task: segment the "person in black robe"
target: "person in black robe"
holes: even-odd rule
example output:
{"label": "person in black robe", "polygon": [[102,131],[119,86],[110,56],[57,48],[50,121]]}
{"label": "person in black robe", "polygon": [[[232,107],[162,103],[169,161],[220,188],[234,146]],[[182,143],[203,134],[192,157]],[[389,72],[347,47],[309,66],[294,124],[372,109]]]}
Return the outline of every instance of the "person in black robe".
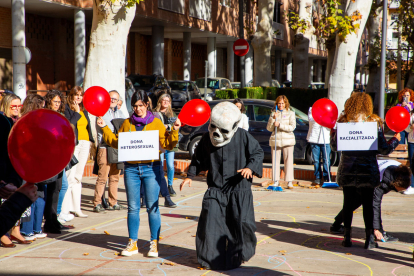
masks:
{"label": "person in black robe", "polygon": [[255,253],[257,241],[255,234],[256,229],[253,202],[253,197],[251,189],[253,175],[262,178],[262,166],[264,154],[257,140],[245,130],[237,127],[238,122],[241,118],[241,114],[236,106],[227,102],[219,104],[213,109],[208,133],[204,134],[195,151],[188,172],[188,176],[180,186],[180,190],[188,183],[191,187],[191,179],[202,171],[208,171],[207,181],[208,187],[203,199],[202,208],[197,229],[196,242],[197,259],[201,266],[207,269],[226,270],[237,268],[244,262],[248,261]]}

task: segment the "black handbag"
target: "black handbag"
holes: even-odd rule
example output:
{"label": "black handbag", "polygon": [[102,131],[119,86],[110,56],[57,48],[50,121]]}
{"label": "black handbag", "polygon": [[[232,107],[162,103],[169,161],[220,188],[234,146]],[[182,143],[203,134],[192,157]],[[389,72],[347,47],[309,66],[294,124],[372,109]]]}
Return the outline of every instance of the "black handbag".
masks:
{"label": "black handbag", "polygon": [[68,171],[77,164],[79,163],[79,162],[75,156],[73,154],[72,157],[70,161],[66,167],[65,166],[65,171]]}

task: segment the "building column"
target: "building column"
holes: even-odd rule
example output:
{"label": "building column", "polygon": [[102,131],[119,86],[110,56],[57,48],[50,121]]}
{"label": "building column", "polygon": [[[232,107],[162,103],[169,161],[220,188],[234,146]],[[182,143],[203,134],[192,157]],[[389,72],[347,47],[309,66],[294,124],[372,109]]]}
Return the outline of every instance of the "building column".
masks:
{"label": "building column", "polygon": [[183,80],[191,81],[191,32],[184,32],[183,35]]}
{"label": "building column", "polygon": [[317,62],[317,82],[322,82],[322,59],[318,59]]}
{"label": "building column", "polygon": [[75,80],[74,84],[77,86],[81,86],[84,82],[85,68],[86,62],[85,58],[86,54],[86,42],[85,19],[85,14],[83,10],[74,10],[74,74]]}
{"label": "building column", "polygon": [[361,75],[360,80],[361,80],[361,84],[364,85],[366,85],[365,81],[366,77],[365,78],[366,70],[364,67],[362,67],[360,75]]}
{"label": "building column", "polygon": [[286,73],[287,71],[287,81],[292,81],[292,68],[293,64],[292,61],[292,53],[287,53],[287,57],[286,61],[287,67]]}
{"label": "building column", "polygon": [[235,42],[230,41],[228,42],[227,43],[227,74],[228,78],[232,83],[234,80],[234,60],[233,43]]}
{"label": "building column", "polygon": [[245,81],[246,85],[249,81],[253,80],[253,73],[254,69],[253,64],[254,50],[250,43],[249,47],[249,51],[245,56]]}
{"label": "building column", "polygon": [[275,50],[275,78],[280,84],[281,80],[281,70],[282,58],[282,54],[281,50]]}
{"label": "building column", "polygon": [[152,38],[153,58],[152,56],[153,64],[153,74],[159,74],[164,75],[164,27],[162,26],[152,26]]}
{"label": "building column", "polygon": [[313,81],[314,69],[314,61],[313,63],[314,59],[313,58],[309,58],[308,61],[308,65],[309,79],[309,83],[310,85]]}
{"label": "building column", "polygon": [[216,60],[217,56],[216,47],[216,38],[214,37],[208,37],[207,40],[207,46],[208,66],[208,77],[216,77]]}
{"label": "building column", "polygon": [[14,93],[20,97],[23,103],[26,96],[26,74],[25,39],[25,0],[11,0],[12,26],[12,48],[13,70],[13,89]]}

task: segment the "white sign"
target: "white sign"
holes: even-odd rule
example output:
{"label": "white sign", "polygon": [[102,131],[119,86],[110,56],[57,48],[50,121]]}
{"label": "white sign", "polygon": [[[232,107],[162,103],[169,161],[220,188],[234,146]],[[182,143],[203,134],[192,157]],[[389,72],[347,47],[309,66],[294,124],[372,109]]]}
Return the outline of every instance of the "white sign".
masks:
{"label": "white sign", "polygon": [[124,132],[120,132],[118,138],[118,162],[134,161],[159,160],[159,133],[158,129],[153,131],[144,131]]}
{"label": "white sign", "polygon": [[376,122],[363,122],[359,123],[337,123],[337,151],[357,151],[378,150],[378,126]]}
{"label": "white sign", "polygon": [[390,166],[400,166],[401,164],[400,162],[393,160],[377,160],[378,166],[380,173],[380,181],[382,181],[383,175],[385,171],[385,169],[389,167]]}

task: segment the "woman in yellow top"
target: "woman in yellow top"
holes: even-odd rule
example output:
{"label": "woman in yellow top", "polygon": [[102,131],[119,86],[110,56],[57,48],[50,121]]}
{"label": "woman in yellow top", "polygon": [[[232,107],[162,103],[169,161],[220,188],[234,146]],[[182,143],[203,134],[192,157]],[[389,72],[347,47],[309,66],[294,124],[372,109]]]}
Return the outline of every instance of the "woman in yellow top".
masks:
{"label": "woman in yellow top", "polygon": [[[137,243],[140,220],[140,195],[141,181],[143,183],[151,236],[150,248],[147,257],[158,257],[158,244],[161,225],[158,198],[160,190],[160,186],[156,179],[160,169],[160,161],[159,160],[135,161],[125,162],[124,173],[125,184],[128,208],[128,216],[127,220],[129,236],[129,241],[127,247],[122,251],[121,255],[126,256],[130,256],[138,253]],[[126,119],[119,130],[119,132],[159,130],[159,142],[162,147],[167,150],[172,150],[178,142],[178,131],[181,124],[179,119],[175,121],[172,131],[168,133],[163,123],[149,111],[149,98],[144,90],[139,90],[132,95],[131,104],[134,112],[129,119]],[[118,135],[113,134],[102,118],[98,118],[97,123],[102,129],[104,142],[114,148],[118,148]]]}
{"label": "woman in yellow top", "polygon": [[75,148],[74,155],[79,163],[72,167],[66,174],[68,182],[68,189],[66,192],[62,205],[61,213],[60,217],[63,217],[66,221],[74,217],[69,214],[71,211],[75,216],[87,218],[87,215],[83,214],[80,208],[81,204],[81,196],[82,184],[81,182],[84,170],[89,154],[90,147],[94,140],[92,136],[91,125],[89,119],[88,112],[84,108],[82,103],[84,91],[81,87],[77,86],[72,88],[67,97],[67,102],[64,113],[69,122],[75,126],[76,147]]}

